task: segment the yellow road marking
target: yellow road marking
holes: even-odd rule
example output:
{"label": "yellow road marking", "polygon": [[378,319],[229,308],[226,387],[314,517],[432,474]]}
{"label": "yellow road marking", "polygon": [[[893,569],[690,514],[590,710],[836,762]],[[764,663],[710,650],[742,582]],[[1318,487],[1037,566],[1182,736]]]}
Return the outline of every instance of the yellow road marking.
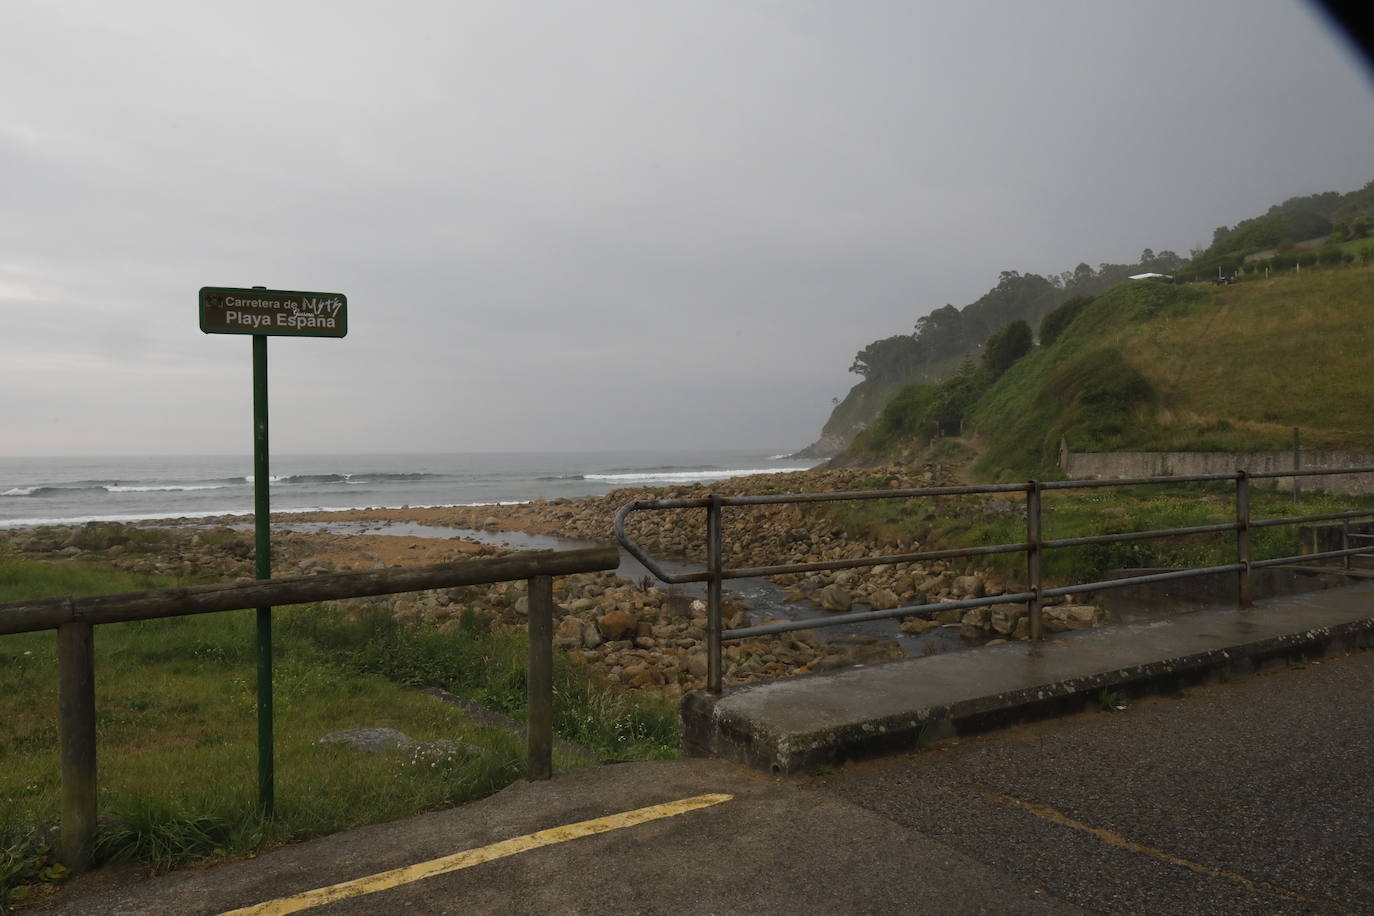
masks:
{"label": "yellow road marking", "polygon": [[1104,828],[1094,827],[1069,817],[1051,806],[1024,800],[983,789],[982,794],[991,800],[1018,808],[1056,824],[1085,832],[1111,846],[1151,857],[1205,876],[1230,880],[1240,884],[1248,890],[1261,895],[1319,905],[1345,912],[1354,912],[1340,902],[1324,898],[1310,896],[1266,882],[1253,880],[1237,873],[1209,867],[1155,848],[1136,843],[1118,832]]}
{"label": "yellow road marking", "polygon": [[556,827],[420,863],[225,912],[220,916],[281,916],[345,899],[373,893],[546,846],[677,815],[729,801],[734,797],[728,794],[707,794]]}

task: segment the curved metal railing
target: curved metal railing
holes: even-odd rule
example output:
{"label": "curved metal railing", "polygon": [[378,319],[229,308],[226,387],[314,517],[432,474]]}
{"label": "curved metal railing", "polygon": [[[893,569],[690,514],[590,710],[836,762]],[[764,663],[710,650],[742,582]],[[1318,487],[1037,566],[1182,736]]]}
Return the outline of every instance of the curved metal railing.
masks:
{"label": "curved metal railing", "polygon": [[[909,616],[929,617],[942,611],[1024,602],[1027,606],[1030,639],[1043,638],[1042,604],[1045,599],[1074,593],[1233,572],[1237,574],[1237,607],[1251,606],[1253,569],[1304,562],[1348,557],[1372,551],[1370,546],[1350,547],[1349,521],[1374,518],[1374,509],[1257,519],[1250,518],[1249,493],[1251,480],[1286,478],[1296,478],[1374,473],[1374,467],[1362,467],[1168,476],[1058,481],[753,496],[710,496],[685,499],[636,500],[621,507],[614,519],[614,533],[621,546],[662,582],[670,584],[707,583],[707,689],[719,693],[722,688],[722,642],[727,640]],[[842,501],[882,500],[1021,492],[1025,497],[1026,538],[1020,542],[767,566],[723,568],[721,514],[724,507],[803,504]],[[726,580],[1020,552],[1026,554],[1028,590],[1016,593],[857,612],[730,629],[722,627],[722,583]],[[1042,537],[1041,500],[1045,491],[1232,481],[1235,487],[1236,520],[1224,523],[1050,539]],[[1044,550],[1069,547],[1235,531],[1236,562],[1046,588],[1042,584],[1041,563]],[[706,509],[706,566],[702,571],[669,574],[626,533],[626,521],[633,512]],[[1261,560],[1251,560],[1249,530],[1320,521],[1343,521],[1342,549]]]}

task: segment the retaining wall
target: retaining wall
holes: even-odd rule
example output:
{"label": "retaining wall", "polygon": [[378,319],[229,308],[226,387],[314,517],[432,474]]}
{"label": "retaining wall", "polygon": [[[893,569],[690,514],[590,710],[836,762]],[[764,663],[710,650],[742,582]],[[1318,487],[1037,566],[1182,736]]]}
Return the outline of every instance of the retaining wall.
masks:
{"label": "retaining wall", "polygon": [[[1229,473],[1242,469],[1252,472],[1292,470],[1294,464],[1292,450],[1256,452],[1138,452],[1074,453],[1061,447],[1060,468],[1070,479],[1097,479]],[[1340,494],[1374,493],[1374,474],[1350,474],[1301,479],[1302,491],[1322,491]],[[1374,466],[1374,451],[1302,451],[1301,469],[1318,469]],[[1275,487],[1284,491],[1292,491],[1293,478],[1255,480],[1253,486]]]}

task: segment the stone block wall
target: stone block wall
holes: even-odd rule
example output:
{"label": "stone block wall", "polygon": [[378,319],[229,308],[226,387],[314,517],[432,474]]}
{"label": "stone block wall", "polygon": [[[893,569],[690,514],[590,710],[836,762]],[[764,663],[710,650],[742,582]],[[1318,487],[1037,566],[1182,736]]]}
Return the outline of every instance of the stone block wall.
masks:
{"label": "stone block wall", "polygon": [[[1290,450],[1258,452],[1138,452],[1074,453],[1061,445],[1060,468],[1070,479],[1098,479],[1230,473],[1242,468],[1251,472],[1292,470],[1294,453]],[[1321,491],[1340,494],[1374,493],[1374,473],[1301,478],[1301,489],[1306,492]],[[1374,451],[1302,451],[1301,469],[1374,467]],[[1291,491],[1294,478],[1255,480],[1254,486],[1276,487],[1283,491]]]}

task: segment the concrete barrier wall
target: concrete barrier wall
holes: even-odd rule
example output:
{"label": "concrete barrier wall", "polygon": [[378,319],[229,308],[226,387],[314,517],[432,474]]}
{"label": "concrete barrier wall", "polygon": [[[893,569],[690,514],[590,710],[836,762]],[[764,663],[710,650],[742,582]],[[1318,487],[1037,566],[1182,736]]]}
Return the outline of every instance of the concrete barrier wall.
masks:
{"label": "concrete barrier wall", "polygon": [[[1155,619],[1203,609],[1236,607],[1238,586],[1236,573],[1222,573],[1185,579],[1139,584],[1075,596],[1075,600],[1082,600],[1102,608],[1109,624]],[[1312,565],[1306,568],[1294,566],[1261,568],[1253,571],[1251,586],[1256,600],[1285,596],[1348,586],[1352,580],[1337,568]],[[1166,571],[1162,569],[1125,569],[1112,571],[1103,578],[1110,579]],[[1339,526],[1335,526],[1337,547],[1331,549],[1340,549]]]}
{"label": "concrete barrier wall", "polygon": [[[1073,453],[1066,448],[1060,448],[1060,468],[1070,479],[1100,479],[1156,476],[1234,473],[1238,468],[1253,472],[1292,470],[1294,453],[1290,450],[1259,452],[1141,452]],[[1301,455],[1301,468],[1308,469],[1374,467],[1374,451],[1303,451]],[[1310,492],[1319,490],[1339,494],[1374,493],[1374,474],[1350,474],[1301,479],[1301,490]],[[1275,487],[1284,491],[1292,491],[1293,478],[1255,481],[1255,486]]]}

